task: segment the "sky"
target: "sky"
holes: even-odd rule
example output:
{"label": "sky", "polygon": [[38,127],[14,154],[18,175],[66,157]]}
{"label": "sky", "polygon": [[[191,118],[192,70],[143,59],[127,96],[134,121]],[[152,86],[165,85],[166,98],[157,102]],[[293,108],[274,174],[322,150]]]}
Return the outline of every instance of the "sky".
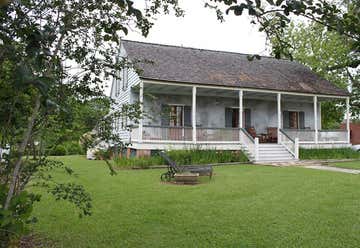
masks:
{"label": "sky", "polygon": [[[123,37],[124,39],[163,44],[174,45],[206,49],[228,51],[252,54],[268,55],[265,44],[266,43],[265,34],[258,32],[258,27],[250,23],[250,18],[246,16],[235,16],[231,14],[225,17],[226,21],[222,23],[217,19],[214,11],[204,7],[205,2],[202,0],[180,0],[179,4],[185,12],[185,17],[175,17],[175,15],[164,15],[160,16],[154,21],[154,25],[149,34],[146,38],[134,31],[129,31],[128,35]],[[107,91],[110,92],[110,86]]]}

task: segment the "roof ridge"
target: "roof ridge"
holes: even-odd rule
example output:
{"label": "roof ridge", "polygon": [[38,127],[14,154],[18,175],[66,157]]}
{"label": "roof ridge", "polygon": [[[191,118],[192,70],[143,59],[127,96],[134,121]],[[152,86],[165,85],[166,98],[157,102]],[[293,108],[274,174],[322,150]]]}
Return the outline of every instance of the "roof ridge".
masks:
{"label": "roof ridge", "polygon": [[[213,52],[224,53],[234,54],[238,55],[249,56],[254,55],[256,54],[252,54],[237,52],[228,51],[220,50],[208,49],[191,47],[185,46],[175,45],[163,44],[150,42],[138,41],[125,39],[121,39],[121,41],[130,42],[132,42],[144,44],[161,46],[166,47],[172,47],[179,48],[196,50]],[[259,55],[260,57],[264,57],[270,59],[280,60],[291,61],[288,59],[284,58],[276,59],[275,57],[267,55]]]}

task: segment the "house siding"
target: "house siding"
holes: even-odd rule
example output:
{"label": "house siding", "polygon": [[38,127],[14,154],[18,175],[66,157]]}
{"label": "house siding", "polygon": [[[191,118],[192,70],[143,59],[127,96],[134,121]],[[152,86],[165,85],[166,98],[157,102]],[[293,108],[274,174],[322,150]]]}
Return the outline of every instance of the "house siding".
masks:
{"label": "house siding", "polygon": [[[225,108],[238,106],[238,99],[232,98],[217,98],[216,103],[212,97],[197,96],[197,102],[196,123],[198,127],[225,127]],[[244,99],[244,108],[251,109],[251,126],[254,126],[258,133],[267,133],[267,127],[277,127],[277,102],[275,101],[256,100],[250,99]],[[144,110],[147,116],[144,119],[144,125],[161,125],[161,120],[160,116],[161,112],[161,106],[164,104],[175,104],[191,106],[192,104],[192,100],[191,96],[153,94],[150,96],[144,96]],[[301,111],[305,112],[305,127],[314,129],[314,120],[313,103],[283,102],[282,105],[282,111],[286,110],[295,111]],[[321,129],[320,105],[319,104],[318,113],[318,129]]]}
{"label": "house siding", "polygon": [[[141,81],[138,75],[134,69],[131,68],[127,69],[127,78],[124,79],[127,80],[127,88],[124,90],[122,86],[124,82],[122,77],[119,83],[114,77],[112,84],[111,97],[115,100],[115,104],[111,107],[113,107],[115,111],[120,110],[123,105],[126,104],[130,104],[134,103],[139,100],[138,99],[138,94],[137,94],[132,91],[132,87],[139,84]],[[121,129],[117,130],[119,131],[114,130],[119,136],[123,141],[128,141],[130,138],[130,134],[127,130]],[[121,58],[122,57],[126,57],[127,55],[126,51],[122,45],[119,53]],[[117,87],[120,87],[118,96],[117,94],[116,96],[116,83],[117,83],[121,84]],[[121,70],[119,75],[123,75]]]}

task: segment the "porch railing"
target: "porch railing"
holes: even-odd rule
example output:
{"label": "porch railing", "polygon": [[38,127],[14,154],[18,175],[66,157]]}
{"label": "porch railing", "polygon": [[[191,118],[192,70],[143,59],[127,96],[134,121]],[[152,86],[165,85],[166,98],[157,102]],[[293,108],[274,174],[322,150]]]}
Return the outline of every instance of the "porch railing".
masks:
{"label": "porch railing", "polygon": [[319,130],[318,133],[318,142],[321,143],[347,143],[347,130]]}
{"label": "porch railing", "polygon": [[227,142],[225,141],[231,142],[231,141],[235,142],[239,142],[240,129],[238,128],[219,128],[201,127],[197,127],[196,129],[196,133],[197,141],[202,142]]}
{"label": "porch railing", "polygon": [[302,143],[308,143],[315,142],[315,137],[316,133],[315,130],[309,129],[282,129],[283,134],[285,134],[291,139],[292,139],[294,142],[295,138],[299,138],[299,142]]}
{"label": "porch railing", "polygon": [[347,143],[347,131],[345,130],[318,130],[317,134],[316,131],[311,129],[284,129],[282,130],[290,139],[295,140],[295,138],[299,138],[299,143],[314,143],[318,142],[319,143]]}
{"label": "porch railing", "polygon": [[182,141],[192,141],[192,128],[190,127],[180,127],[160,126],[144,125],[143,128],[143,135],[142,139],[145,140],[163,140]]}
{"label": "porch railing", "polygon": [[253,156],[253,157],[255,161],[259,159],[259,140],[256,136],[256,138],[254,138],[249,134],[245,128],[241,128],[240,137],[242,143],[247,149],[251,156]]}
{"label": "porch railing", "polygon": [[300,158],[299,157],[299,139],[298,137],[292,138],[285,132],[283,131],[285,130],[280,129],[279,132],[279,143],[283,145],[294,157],[296,159]]}

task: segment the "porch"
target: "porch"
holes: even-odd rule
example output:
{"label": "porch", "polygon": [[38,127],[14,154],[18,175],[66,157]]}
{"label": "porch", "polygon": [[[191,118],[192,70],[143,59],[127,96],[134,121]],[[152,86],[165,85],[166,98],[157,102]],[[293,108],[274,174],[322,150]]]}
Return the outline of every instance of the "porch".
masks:
{"label": "porch", "polygon": [[315,95],[287,92],[279,92],[255,89],[246,89],[212,86],[192,85],[173,83],[167,83],[151,81],[145,81],[140,83],[139,91],[133,90],[134,99],[139,99],[144,116],[140,121],[138,126],[133,126],[130,137],[132,143],[137,147],[165,148],[170,146],[185,147],[193,145],[218,149],[224,148],[231,149],[247,149],[255,161],[258,156],[259,144],[264,143],[280,144],[296,159],[298,155],[298,146],[308,147],[345,146],[349,145],[349,130],[321,130],[321,102],[337,100],[346,102],[347,110],[346,116],[349,117],[349,98],[341,96],[337,97],[320,95]]}

